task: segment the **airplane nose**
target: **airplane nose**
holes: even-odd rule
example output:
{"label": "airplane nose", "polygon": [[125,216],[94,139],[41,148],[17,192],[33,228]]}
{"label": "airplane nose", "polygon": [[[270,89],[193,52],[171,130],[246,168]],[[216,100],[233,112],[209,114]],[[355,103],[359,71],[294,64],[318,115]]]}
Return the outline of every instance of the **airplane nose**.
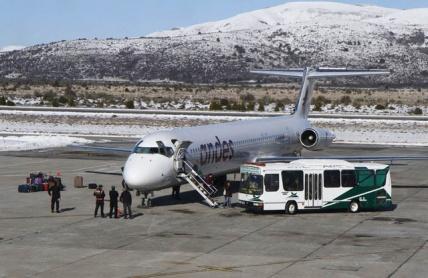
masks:
{"label": "airplane nose", "polygon": [[160,157],[150,156],[152,155],[146,155],[132,154],[128,159],[125,164],[123,172],[123,178],[126,184],[131,188],[143,188],[150,189],[156,187],[162,186],[166,179],[168,175],[168,167],[169,163]]}

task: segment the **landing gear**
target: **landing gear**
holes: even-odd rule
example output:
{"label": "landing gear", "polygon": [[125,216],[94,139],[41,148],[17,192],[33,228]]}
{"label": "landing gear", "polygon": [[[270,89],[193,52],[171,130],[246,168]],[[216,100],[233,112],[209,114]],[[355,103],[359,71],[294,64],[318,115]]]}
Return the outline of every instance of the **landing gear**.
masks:
{"label": "landing gear", "polygon": [[152,192],[143,192],[137,191],[137,196],[138,196],[142,194],[141,203],[138,207],[139,208],[150,208],[152,205],[152,198],[154,197],[154,193]]}

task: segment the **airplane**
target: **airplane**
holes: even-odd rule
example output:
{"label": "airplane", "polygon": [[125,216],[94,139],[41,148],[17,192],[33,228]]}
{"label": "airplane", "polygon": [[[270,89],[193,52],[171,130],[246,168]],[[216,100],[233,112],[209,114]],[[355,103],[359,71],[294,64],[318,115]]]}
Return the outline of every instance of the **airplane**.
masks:
{"label": "airplane", "polygon": [[[320,68],[309,67],[301,69],[262,70],[250,71],[255,74],[274,75],[301,79],[302,83],[294,113],[277,117],[237,121],[224,123],[190,127],[181,127],[166,131],[156,132],[143,137],[135,145],[132,150],[126,149],[91,147],[92,149],[130,152],[122,171],[124,184],[129,188],[144,194],[189,182],[212,206],[217,205],[209,196],[213,189],[203,181],[202,175],[210,174],[217,176],[239,171],[240,165],[249,162],[290,161],[299,159],[302,149],[317,150],[329,147],[333,142],[335,135],[329,130],[313,127],[308,120],[308,116],[314,87],[317,80],[329,78],[388,75],[389,71],[383,70],[351,70],[344,68]],[[337,156],[331,158],[363,161],[368,160],[411,160],[422,159],[422,157],[379,157]]]}

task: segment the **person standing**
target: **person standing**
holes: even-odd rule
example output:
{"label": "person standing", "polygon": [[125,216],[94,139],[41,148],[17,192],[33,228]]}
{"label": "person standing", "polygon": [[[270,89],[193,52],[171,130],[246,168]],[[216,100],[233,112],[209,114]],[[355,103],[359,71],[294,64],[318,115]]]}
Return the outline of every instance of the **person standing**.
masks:
{"label": "person standing", "polygon": [[96,198],[96,204],[95,208],[94,217],[97,217],[99,207],[101,211],[101,217],[105,218],[104,211],[104,203],[105,193],[102,185],[99,185],[97,189],[95,190],[94,195]]}
{"label": "person standing", "polygon": [[52,176],[51,175],[48,179],[48,187],[49,185],[48,192],[49,196],[51,196],[51,212],[54,213],[54,208],[56,208],[56,212],[59,213],[60,213],[59,208],[59,201],[61,197],[60,188],[59,186]]}
{"label": "person standing", "polygon": [[114,210],[114,218],[118,218],[118,199],[119,195],[117,191],[115,190],[115,186],[112,186],[110,192],[109,190],[110,203],[110,207],[109,218],[112,218],[112,214]]}
{"label": "person standing", "polygon": [[119,201],[123,203],[123,210],[124,218],[127,219],[129,215],[130,220],[132,217],[131,207],[132,203],[132,197],[128,189],[126,188],[124,188],[122,193],[121,193]]}
{"label": "person standing", "polygon": [[180,199],[180,185],[176,185],[172,187],[172,197],[176,199]]}
{"label": "person standing", "polygon": [[231,185],[229,181],[228,180],[225,184],[224,189],[224,207],[232,208],[231,207],[231,202],[232,194]]}

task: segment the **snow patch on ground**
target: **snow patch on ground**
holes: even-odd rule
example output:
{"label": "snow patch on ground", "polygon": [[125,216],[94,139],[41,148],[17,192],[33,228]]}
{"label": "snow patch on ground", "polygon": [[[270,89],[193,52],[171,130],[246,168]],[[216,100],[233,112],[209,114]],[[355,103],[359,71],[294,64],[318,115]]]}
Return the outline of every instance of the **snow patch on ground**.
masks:
{"label": "snow patch on ground", "polygon": [[40,136],[0,136],[0,151],[19,151],[41,149],[47,148],[51,148],[64,147],[73,144],[87,144],[95,142],[87,139],[67,136],[53,135],[42,135]]}

